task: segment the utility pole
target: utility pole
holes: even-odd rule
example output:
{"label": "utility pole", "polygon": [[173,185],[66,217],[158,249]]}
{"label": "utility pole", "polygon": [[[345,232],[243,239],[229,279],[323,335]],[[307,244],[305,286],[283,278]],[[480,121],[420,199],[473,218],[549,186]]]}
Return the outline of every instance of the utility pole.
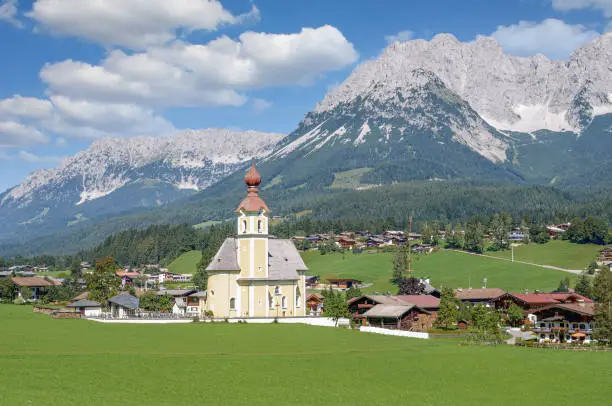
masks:
{"label": "utility pole", "polygon": [[411,249],[412,221],[412,216],[410,216],[409,219],[409,226],[408,245],[408,273],[410,277],[412,272],[411,263]]}

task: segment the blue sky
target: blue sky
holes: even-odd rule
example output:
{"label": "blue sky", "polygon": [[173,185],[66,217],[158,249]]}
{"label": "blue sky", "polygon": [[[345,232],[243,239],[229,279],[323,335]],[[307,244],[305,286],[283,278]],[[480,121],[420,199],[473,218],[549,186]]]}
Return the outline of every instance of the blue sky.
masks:
{"label": "blue sky", "polygon": [[0,0],[0,191],[21,182],[33,169],[56,166],[63,157],[70,156],[91,144],[95,139],[108,136],[171,135],[184,128],[223,127],[289,133],[328,90],[344,80],[359,62],[376,57],[392,40],[429,39],[439,33],[452,33],[461,41],[470,41],[479,35],[494,35],[507,53],[525,56],[541,53],[555,59],[565,59],[572,50],[612,27],[612,0],[378,0],[320,0],[298,1],[259,0],[184,0]]}

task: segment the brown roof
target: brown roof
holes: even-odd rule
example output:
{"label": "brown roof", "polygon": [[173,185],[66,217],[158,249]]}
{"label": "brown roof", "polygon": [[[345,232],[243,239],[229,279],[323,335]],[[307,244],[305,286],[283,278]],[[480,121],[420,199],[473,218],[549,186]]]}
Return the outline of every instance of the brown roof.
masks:
{"label": "brown roof", "polygon": [[439,308],[440,304],[440,299],[430,295],[397,295],[396,297],[401,300],[407,303],[413,304],[419,307],[426,309],[430,309]]}
{"label": "brown roof", "polygon": [[241,202],[235,212],[239,212],[242,210],[249,212],[256,212],[263,209],[270,214],[271,211],[265,202],[259,196],[256,188],[249,188],[248,194]]}
{"label": "brown roof", "polygon": [[569,311],[584,315],[590,316],[594,316],[595,312],[595,303],[591,302],[581,304],[575,303],[566,303],[554,304],[534,311],[534,313],[540,312],[544,310],[553,309],[560,309]]}
{"label": "brown roof", "polygon": [[73,301],[85,300],[88,299],[91,293],[88,291],[87,291],[80,294],[73,298]]}
{"label": "brown roof", "polygon": [[12,279],[14,283],[18,286],[23,287],[45,287],[52,286],[55,284],[40,277],[35,276],[33,277],[13,277]]}
{"label": "brown roof", "polygon": [[459,289],[455,290],[455,297],[461,300],[467,300],[490,299],[488,300],[494,299],[504,294],[506,292],[502,289],[498,288],[479,288],[477,289]]}

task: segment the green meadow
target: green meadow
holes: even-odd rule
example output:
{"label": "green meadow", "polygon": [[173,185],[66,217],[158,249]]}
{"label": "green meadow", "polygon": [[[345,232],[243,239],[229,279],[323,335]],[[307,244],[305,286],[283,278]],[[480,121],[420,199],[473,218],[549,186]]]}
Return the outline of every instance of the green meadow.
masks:
{"label": "green meadow", "polygon": [[197,269],[197,265],[202,258],[202,252],[198,250],[192,250],[194,251],[185,252],[171,263],[167,266],[169,271],[177,274],[194,274]]}
{"label": "green meadow", "polygon": [[[413,255],[413,271],[416,276],[430,278],[433,285],[438,287],[442,285],[455,288],[482,287],[485,276],[489,287],[498,287],[510,291],[535,290],[551,290],[557,287],[561,279],[569,276],[573,283],[574,275],[565,272],[524,264],[451,251],[441,251],[430,254]],[[342,277],[359,279],[373,286],[362,289],[366,292],[395,293],[396,288],[390,283],[393,253],[370,253],[354,254],[350,253],[321,255],[318,251],[309,251],[302,255],[309,269],[308,274],[326,277]]]}
{"label": "green meadow", "polygon": [[317,403],[328,405],[517,405],[567,404],[569,398],[587,405],[607,405],[612,394],[612,353],[551,351],[507,346],[489,347],[469,347],[452,340],[423,340],[383,336],[344,329],[276,324],[263,325],[194,323],[178,325],[103,324],[82,320],[55,320],[47,316],[33,313],[29,306],[0,305],[0,404],[9,406],[138,405],[148,406],[190,404],[219,405],[291,405]]}
{"label": "green meadow", "polygon": [[[577,244],[567,241],[557,240],[553,240],[545,244],[533,244],[521,245],[514,248],[514,259],[518,260],[543,265],[550,265],[567,269],[579,270],[583,270],[593,261],[598,257],[599,251],[603,248],[601,245],[589,244]],[[507,250],[498,252],[486,253],[489,255],[510,259],[511,257],[511,250]]]}

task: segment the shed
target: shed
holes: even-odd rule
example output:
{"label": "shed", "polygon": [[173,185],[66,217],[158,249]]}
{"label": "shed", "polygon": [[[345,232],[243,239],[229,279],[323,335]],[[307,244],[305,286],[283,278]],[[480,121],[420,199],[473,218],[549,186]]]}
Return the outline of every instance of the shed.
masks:
{"label": "shed", "polygon": [[429,312],[415,305],[409,304],[378,304],[373,307],[364,313],[363,315],[371,326],[375,326],[384,328],[399,329],[403,328],[410,329],[411,324],[419,319],[421,315],[429,315]]}
{"label": "shed", "polygon": [[77,309],[80,313],[82,317],[95,317],[99,316],[102,312],[102,307],[100,303],[86,299],[82,299],[68,305],[66,307],[71,308]]}

